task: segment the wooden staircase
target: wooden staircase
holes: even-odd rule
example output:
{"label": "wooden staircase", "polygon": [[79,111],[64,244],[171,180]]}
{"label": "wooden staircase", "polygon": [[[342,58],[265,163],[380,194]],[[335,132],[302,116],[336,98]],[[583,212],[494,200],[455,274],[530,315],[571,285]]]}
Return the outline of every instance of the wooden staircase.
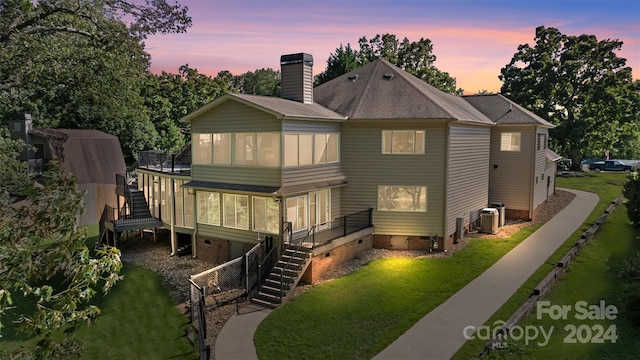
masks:
{"label": "wooden staircase", "polygon": [[283,253],[278,262],[267,277],[264,283],[259,289],[257,294],[251,300],[255,303],[265,306],[275,308],[285,303],[291,295],[291,290],[296,286],[309,265],[312,257],[311,249],[299,246],[287,245]]}

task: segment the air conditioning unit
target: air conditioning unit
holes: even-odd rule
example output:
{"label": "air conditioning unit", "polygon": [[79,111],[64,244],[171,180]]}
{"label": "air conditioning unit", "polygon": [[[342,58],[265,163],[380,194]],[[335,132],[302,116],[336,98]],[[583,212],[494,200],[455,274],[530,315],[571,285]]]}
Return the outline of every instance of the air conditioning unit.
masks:
{"label": "air conditioning unit", "polygon": [[497,231],[499,223],[499,213],[497,209],[491,208],[483,208],[480,218],[481,222],[480,231],[484,233],[494,234]]}

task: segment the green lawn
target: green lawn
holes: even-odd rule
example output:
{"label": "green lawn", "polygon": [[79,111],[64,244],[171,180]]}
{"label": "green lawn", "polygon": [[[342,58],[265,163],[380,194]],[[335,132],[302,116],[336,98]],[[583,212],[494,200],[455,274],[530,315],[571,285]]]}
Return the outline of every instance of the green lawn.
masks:
{"label": "green lawn", "polygon": [[[608,342],[601,344],[564,344],[563,340],[570,333],[563,328],[567,325],[578,327],[582,325],[585,336],[588,327],[592,327],[594,322],[575,319],[575,305],[577,301],[585,301],[589,304],[598,304],[601,299],[621,310],[620,295],[627,285],[616,276],[618,267],[624,257],[628,257],[640,249],[640,233],[630,225],[624,206],[621,206],[608,217],[604,225],[593,240],[585,247],[562,280],[544,300],[556,305],[570,305],[573,311],[567,314],[567,321],[551,320],[545,314],[540,321],[535,321],[536,312],[520,325],[542,327],[548,332],[552,325],[554,330],[550,343],[542,347],[535,344],[526,345],[521,342],[509,344],[509,349],[491,354],[495,358],[539,359],[543,358],[566,359],[612,359],[637,358],[636,354],[640,348],[640,328],[632,325],[622,315],[614,322],[600,322],[606,329],[614,323],[620,338],[615,344]],[[598,193],[601,198],[597,207],[581,228],[519,289],[503,307],[484,324],[490,326],[499,320],[507,320],[529,296],[539,282],[602,212],[608,205],[612,199],[619,195],[624,176],[619,174],[599,174],[585,178],[558,179],[559,186],[574,188]],[[470,340],[456,354],[455,359],[471,359],[481,352],[486,342],[482,340]]]}
{"label": "green lawn", "polygon": [[[106,297],[97,299],[95,303],[103,312],[91,326],[82,328],[77,335],[84,345],[84,358],[89,359],[196,359],[197,355],[190,344],[183,335],[189,318],[182,315],[170,297],[168,291],[163,287],[161,278],[149,270],[133,266],[125,266],[121,273],[125,278],[117,283]],[[8,328],[3,330],[3,337],[0,341],[0,346],[7,351],[21,346],[32,347],[36,340],[28,338],[9,322]],[[88,246],[92,247],[97,237],[97,225],[89,228]],[[20,308],[28,309],[32,304],[15,299]]]}
{"label": "green lawn", "polygon": [[[509,239],[502,240],[474,239],[462,250],[450,258],[436,259],[391,259],[377,260],[349,275],[313,288],[284,306],[273,311],[260,325],[254,339],[260,359],[332,358],[369,359],[386,347],[418,320],[476,277],[536,229],[526,228]],[[599,193],[601,200],[584,225],[574,234],[578,237],[596,219],[614,198],[620,194],[625,177],[618,174],[600,174],[583,178],[559,179],[559,186],[582,189]],[[574,243],[575,238],[564,244],[565,250],[554,255],[545,266],[534,275],[539,277],[534,286],[553,266],[566,250]],[[531,292],[531,286],[523,297],[515,298],[509,313],[518,308]]]}

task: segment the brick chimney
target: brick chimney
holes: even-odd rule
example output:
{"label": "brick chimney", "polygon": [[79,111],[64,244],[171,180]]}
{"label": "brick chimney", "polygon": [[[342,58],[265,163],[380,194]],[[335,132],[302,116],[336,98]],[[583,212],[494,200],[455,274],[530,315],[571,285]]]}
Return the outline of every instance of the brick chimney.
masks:
{"label": "brick chimney", "polygon": [[287,99],[309,104],[313,104],[313,72],[312,74],[313,59],[312,55],[305,53],[298,53],[296,54],[282,55],[280,60],[281,68],[281,98]]}

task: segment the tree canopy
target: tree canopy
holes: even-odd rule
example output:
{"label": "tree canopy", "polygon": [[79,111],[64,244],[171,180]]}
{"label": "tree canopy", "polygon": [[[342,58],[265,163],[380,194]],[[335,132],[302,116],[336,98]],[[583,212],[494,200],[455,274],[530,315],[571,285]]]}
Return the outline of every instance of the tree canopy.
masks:
{"label": "tree canopy", "polygon": [[328,57],[326,69],[315,78],[316,86],[355,69],[361,66],[380,58],[384,59],[413,75],[425,81],[435,87],[445,92],[455,94],[461,94],[464,90],[456,88],[456,80],[447,73],[436,68],[434,64],[436,57],[433,53],[433,43],[428,39],[422,38],[418,41],[409,41],[406,37],[401,41],[393,34],[386,33],[382,35],[378,34],[369,40],[365,36],[358,40],[359,50],[354,50],[349,43],[345,46],[341,45]]}
{"label": "tree canopy", "polygon": [[640,83],[632,79],[631,68],[626,66],[626,60],[615,55],[623,44],[621,40],[599,40],[593,35],[572,36],[563,34],[558,29],[541,26],[536,29],[534,46],[524,44],[519,46],[510,63],[501,69],[502,93],[555,125],[551,132],[553,145],[559,153],[572,158],[574,166],[579,166],[582,156],[604,157],[605,150],[610,150],[612,157],[625,158],[636,158],[640,156]]}
{"label": "tree canopy", "polygon": [[144,4],[140,1],[104,0],[81,2],[70,0],[51,1],[5,0],[0,7],[0,117],[6,119],[10,113],[32,113],[35,127],[89,128],[101,130],[119,137],[127,161],[131,163],[138,150],[156,147],[157,135],[140,92],[146,84],[150,56],[144,51],[144,37],[155,33],[182,32],[191,25],[191,20],[187,15],[187,8],[176,4],[171,6],[164,0],[147,0]]}
{"label": "tree canopy", "polygon": [[87,238],[86,229],[77,226],[77,219],[83,208],[83,193],[77,190],[75,177],[64,170],[62,164],[53,160],[51,170],[47,171],[40,182],[31,181],[25,190],[26,198],[23,202],[7,206],[0,206],[0,336],[4,324],[11,322],[19,323],[21,331],[39,340],[33,349],[21,349],[10,355],[0,348],[0,357],[49,359],[54,358],[78,358],[82,347],[73,337],[73,333],[82,325],[96,318],[100,310],[88,302],[100,292],[106,294],[119,278],[119,273],[122,265],[119,250],[109,247],[101,248],[94,257],[85,244]]}

